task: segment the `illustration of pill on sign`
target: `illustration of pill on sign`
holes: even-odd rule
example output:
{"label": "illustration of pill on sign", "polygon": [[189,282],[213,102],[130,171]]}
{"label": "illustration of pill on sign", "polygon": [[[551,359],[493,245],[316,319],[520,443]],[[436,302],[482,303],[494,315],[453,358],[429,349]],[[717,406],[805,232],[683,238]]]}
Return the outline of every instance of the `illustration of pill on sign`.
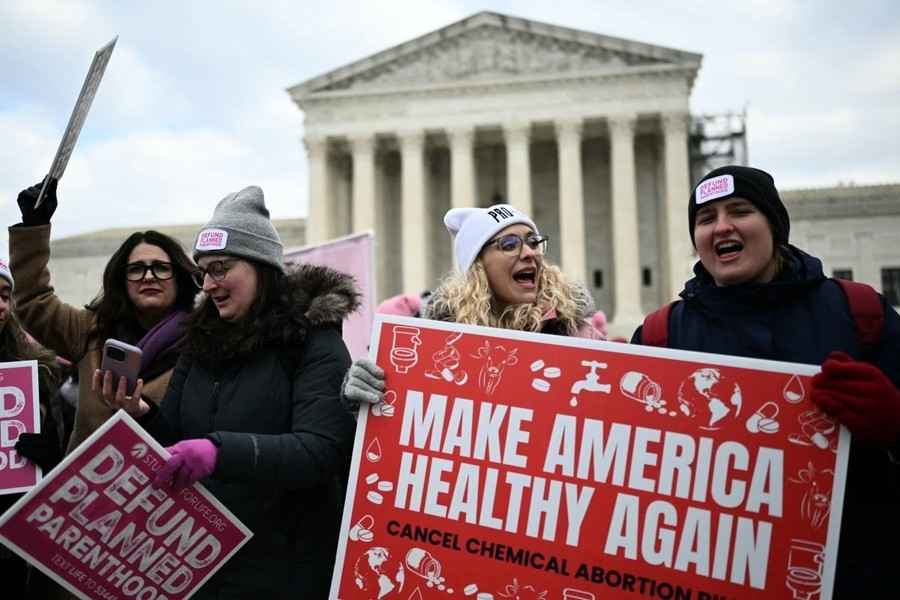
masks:
{"label": "illustration of pill on sign", "polygon": [[646,412],[656,412],[661,415],[667,415],[671,417],[677,416],[678,412],[667,406],[667,401],[662,398],[662,387],[647,375],[636,371],[629,371],[622,376],[619,385],[621,393],[626,397],[643,405]]}
{"label": "illustration of pill on sign", "polygon": [[434,379],[442,379],[460,386],[465,384],[468,380],[468,373],[461,368],[461,355],[455,344],[458,342],[463,335],[462,333],[453,333],[445,340],[445,344],[443,348],[432,354],[432,367],[425,371],[425,376]]}
{"label": "illustration of pill on sign", "polygon": [[561,375],[561,369],[556,366],[546,366],[545,360],[539,359],[532,362],[529,368],[534,375],[531,383],[531,387],[538,392],[545,393],[550,391],[552,384],[552,380],[558,379]]}
{"label": "illustration of pill on sign", "polygon": [[442,572],[443,568],[441,563],[429,550],[418,547],[413,547],[407,553],[405,559],[405,566],[409,572],[423,579],[427,588],[432,588],[451,595],[454,593],[454,589],[447,584],[446,579]]}
{"label": "illustration of pill on sign", "polygon": [[397,400],[397,393],[393,390],[387,390],[384,394],[381,402],[371,405],[370,411],[373,416],[378,417],[392,417],[395,412],[395,404]]}

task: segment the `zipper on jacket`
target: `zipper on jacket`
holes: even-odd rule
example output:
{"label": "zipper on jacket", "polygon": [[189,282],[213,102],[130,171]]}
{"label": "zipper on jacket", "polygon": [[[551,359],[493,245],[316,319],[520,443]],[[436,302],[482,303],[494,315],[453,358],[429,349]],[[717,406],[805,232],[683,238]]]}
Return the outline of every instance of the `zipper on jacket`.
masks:
{"label": "zipper on jacket", "polygon": [[218,409],[218,400],[220,385],[220,383],[217,379],[214,383],[212,394],[212,410],[210,416],[209,429],[210,433],[216,430],[215,423],[215,419],[217,415]]}

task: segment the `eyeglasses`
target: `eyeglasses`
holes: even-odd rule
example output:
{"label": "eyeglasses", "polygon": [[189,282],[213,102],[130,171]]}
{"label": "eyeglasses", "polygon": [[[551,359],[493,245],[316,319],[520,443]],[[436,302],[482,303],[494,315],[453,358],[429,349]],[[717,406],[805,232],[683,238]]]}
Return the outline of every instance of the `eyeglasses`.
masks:
{"label": "eyeglasses", "polygon": [[538,254],[545,254],[549,238],[545,236],[540,236],[533,234],[529,234],[524,238],[517,234],[507,234],[502,236],[488,241],[485,245],[494,245],[503,253],[509,255],[519,255],[523,243]]}
{"label": "eyeglasses", "polygon": [[128,263],[125,269],[126,280],[134,282],[139,281],[143,279],[148,271],[152,273],[152,276],[158,280],[170,280],[174,275],[173,265],[169,262],[157,261],[153,261],[149,263],[140,262]]}
{"label": "eyeglasses", "polygon": [[192,277],[197,286],[202,288],[207,274],[215,281],[221,281],[226,277],[227,273],[239,259],[225,259],[227,260],[214,261],[210,263],[206,269],[200,268],[192,273]]}

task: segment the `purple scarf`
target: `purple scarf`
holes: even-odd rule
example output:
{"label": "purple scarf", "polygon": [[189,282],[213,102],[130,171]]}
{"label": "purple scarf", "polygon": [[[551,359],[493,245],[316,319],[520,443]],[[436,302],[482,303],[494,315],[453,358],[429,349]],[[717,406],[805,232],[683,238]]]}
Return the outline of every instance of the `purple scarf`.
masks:
{"label": "purple scarf", "polygon": [[144,374],[157,358],[168,353],[174,349],[174,344],[184,335],[184,321],[189,313],[178,309],[163,319],[147,332],[137,344],[142,351],[140,374]]}

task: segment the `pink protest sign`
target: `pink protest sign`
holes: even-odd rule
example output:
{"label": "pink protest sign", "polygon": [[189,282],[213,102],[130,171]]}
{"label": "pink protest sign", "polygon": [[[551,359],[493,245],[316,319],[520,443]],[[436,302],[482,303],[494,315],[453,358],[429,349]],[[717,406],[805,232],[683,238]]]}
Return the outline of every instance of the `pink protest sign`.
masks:
{"label": "pink protest sign", "polygon": [[19,456],[14,447],[21,433],[34,433],[40,431],[40,419],[36,361],[21,361],[23,362],[0,363],[0,494],[16,493],[29,490],[41,480],[41,471],[39,467]]}
{"label": "pink protest sign", "polygon": [[53,470],[36,487],[0,517],[0,540],[81,599],[139,598],[144,600],[189,598],[253,535],[239,520],[199,484],[174,492],[152,488],[153,474],[163,466],[168,453],[123,411],[119,411]]}
{"label": "pink protest sign", "polygon": [[373,265],[373,235],[369,232],[347,236],[318,245],[286,251],[284,257],[286,264],[300,264],[298,263],[324,265],[353,276],[358,286],[361,296],[361,307],[347,318],[343,326],[343,338],[353,359],[368,356],[368,347],[374,314],[375,288]]}

